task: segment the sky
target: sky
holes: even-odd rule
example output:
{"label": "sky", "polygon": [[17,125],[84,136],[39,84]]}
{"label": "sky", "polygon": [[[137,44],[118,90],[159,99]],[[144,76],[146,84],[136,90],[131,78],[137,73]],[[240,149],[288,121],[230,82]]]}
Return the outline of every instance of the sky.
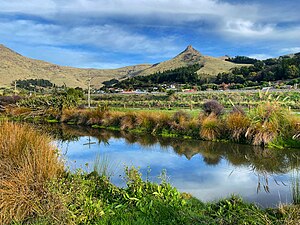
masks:
{"label": "sky", "polygon": [[0,43],[27,57],[44,60],[55,64],[85,68],[116,68],[129,65],[149,63],[153,64],[172,58],[185,49],[187,45],[191,45],[203,54],[217,57],[227,55],[231,56],[242,55],[262,59],[293,53],[300,52],[300,0],[141,0],[4,0],[0,0]]}

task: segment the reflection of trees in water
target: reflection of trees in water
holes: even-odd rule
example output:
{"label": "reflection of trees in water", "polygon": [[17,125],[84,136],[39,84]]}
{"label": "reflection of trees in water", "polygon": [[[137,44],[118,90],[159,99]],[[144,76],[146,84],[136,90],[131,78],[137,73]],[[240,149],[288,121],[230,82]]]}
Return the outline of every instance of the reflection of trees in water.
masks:
{"label": "reflection of trees in water", "polygon": [[214,157],[209,156],[211,157],[209,157],[205,156],[207,157],[203,156],[203,161],[208,165],[218,165],[221,160],[221,157],[220,156]]}
{"label": "reflection of trees in water", "polygon": [[188,159],[190,159],[198,154],[202,156],[205,163],[209,165],[216,165],[223,159],[227,160],[234,166],[246,166],[252,169],[253,171],[261,176],[265,173],[270,174],[281,174],[286,173],[293,168],[299,168],[298,160],[300,157],[300,152],[291,150],[273,150],[265,149],[255,146],[226,143],[191,140],[185,140],[173,138],[169,138],[157,137],[152,135],[138,134],[126,132],[121,132],[102,129],[94,129],[86,127],[82,127],[65,125],[55,125],[53,126],[42,126],[43,130],[47,130],[51,134],[57,139],[75,141],[81,136],[91,136],[97,138],[99,142],[109,143],[109,138],[124,138],[128,144],[138,143],[143,146],[151,146],[157,144],[163,147],[169,147],[171,146],[178,155],[183,155]]}

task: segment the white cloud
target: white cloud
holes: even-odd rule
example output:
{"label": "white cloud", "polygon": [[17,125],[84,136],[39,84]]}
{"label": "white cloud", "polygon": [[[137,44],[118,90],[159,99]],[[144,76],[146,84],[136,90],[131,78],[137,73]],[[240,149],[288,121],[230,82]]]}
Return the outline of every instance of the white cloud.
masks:
{"label": "white cloud", "polygon": [[[267,42],[280,43],[277,47],[297,45],[299,43],[300,29],[299,20],[300,22],[299,6],[289,3],[281,4],[274,2],[274,4],[267,4],[263,2],[234,3],[218,0],[104,0],[46,0],[42,2],[38,0],[0,0],[0,15],[7,19],[0,19],[0,43],[13,42],[33,46],[44,46],[57,47],[65,45],[88,46],[97,51],[109,51],[115,54],[124,53],[146,55],[147,59],[168,58],[179,52],[183,46],[181,44],[191,37],[184,33],[188,29],[193,31],[195,36],[205,33],[233,43],[248,45],[248,43]],[[177,27],[181,28],[180,39],[172,34],[161,32],[164,28],[177,32]],[[94,57],[91,55],[85,55],[85,59]],[[91,65],[100,65],[96,62],[91,61]],[[117,62],[110,62],[114,64],[124,64]],[[155,35],[150,33],[154,30]],[[14,15],[19,15],[15,19]],[[49,54],[52,49],[48,49]],[[71,55],[66,52],[66,56]]]}
{"label": "white cloud", "polygon": [[231,20],[233,21],[229,21],[226,23],[224,31],[235,35],[249,37],[253,37],[257,38],[259,36],[263,36],[270,35],[273,31],[274,33],[274,26],[269,24],[266,25],[256,24],[254,22],[247,20]]}
{"label": "white cloud", "polygon": [[[94,26],[104,26],[103,21],[112,17],[127,16],[137,24],[142,23],[149,23],[153,26],[160,26],[162,22],[166,25],[177,24],[184,26],[188,23],[199,20],[211,23],[210,29],[214,30],[222,35],[227,35],[235,37],[260,38],[270,38],[274,35],[279,38],[289,37],[277,34],[283,30],[275,26],[281,22],[291,21],[291,22],[300,20],[299,14],[294,14],[295,8],[289,8],[287,3],[281,7],[270,5],[244,3],[236,4],[215,0],[180,0],[176,1],[170,0],[109,0],[75,0],[71,1],[61,0],[45,0],[42,5],[38,0],[27,0],[26,3],[22,3],[18,0],[12,0],[8,1],[0,0],[0,12],[5,13],[19,13],[33,15],[37,15],[43,18],[47,18],[59,23],[66,22],[71,24],[78,20],[85,21],[93,20]],[[293,33],[295,27],[285,28],[285,32]],[[143,41],[143,37],[138,36],[134,39],[138,41]],[[125,32],[124,41],[126,45],[126,40],[127,34]],[[105,32],[106,26],[100,29]]]}
{"label": "white cloud", "polygon": [[0,34],[3,39],[10,40],[12,39],[18,42],[25,42],[30,44],[45,45],[88,45],[100,48],[107,49],[107,51],[115,51],[131,53],[157,53],[166,54],[177,50],[173,43],[174,39],[173,37],[150,38],[144,35],[130,32],[121,27],[110,25],[79,26],[69,28],[61,25],[43,24],[36,23],[32,21],[21,20],[11,21],[13,22],[5,21],[0,22]]}
{"label": "white cloud", "polygon": [[257,59],[262,60],[272,58],[274,58],[274,56],[266,54],[250,54],[252,55],[248,55],[248,57]]}
{"label": "white cloud", "polygon": [[284,48],[280,50],[280,53],[285,54],[297,53],[300,52],[300,47],[291,47],[287,48]]}

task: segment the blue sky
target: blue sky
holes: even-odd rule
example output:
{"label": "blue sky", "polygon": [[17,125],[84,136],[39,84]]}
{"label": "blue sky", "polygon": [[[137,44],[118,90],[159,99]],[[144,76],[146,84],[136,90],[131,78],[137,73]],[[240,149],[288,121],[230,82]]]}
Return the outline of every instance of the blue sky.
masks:
{"label": "blue sky", "polygon": [[61,65],[73,66],[77,67],[112,68],[144,63],[156,63],[171,58],[183,50],[187,45],[191,44],[204,55],[218,56],[227,55],[233,56],[242,55],[259,58],[268,58],[290,53],[300,52],[300,0],[252,0],[133,0],[42,0],[0,0],[0,43],[28,57],[40,59]]}

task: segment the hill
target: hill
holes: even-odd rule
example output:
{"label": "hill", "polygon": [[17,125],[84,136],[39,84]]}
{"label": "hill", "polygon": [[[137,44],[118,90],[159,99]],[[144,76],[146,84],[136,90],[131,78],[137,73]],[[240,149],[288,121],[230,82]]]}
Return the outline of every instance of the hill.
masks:
{"label": "hill", "polygon": [[209,56],[205,56],[195,49],[190,45],[186,49],[175,57],[171,59],[154,65],[136,74],[141,75],[148,75],[169,70],[196,64],[203,66],[196,72],[200,75],[216,76],[219,73],[226,72],[230,70],[231,68],[243,66],[243,65],[230,62],[222,58],[217,58]]}
{"label": "hill", "polygon": [[102,82],[113,79],[118,79],[118,80],[139,75],[148,75],[156,73],[196,64],[201,65],[201,69],[196,72],[199,74],[205,74],[209,76],[215,76],[219,73],[224,72],[228,72],[231,68],[243,65],[233,63],[220,58],[216,58],[203,55],[191,46],[188,46],[185,50],[175,57],[171,59],[154,65],[146,64],[130,66],[114,69],[82,69],[57,65],[43,61],[25,57],[2,45],[0,45],[0,86],[10,86],[14,80],[35,79],[46,79],[58,85],[62,85],[65,84],[70,87],[79,87],[86,88],[88,79],[93,78],[91,83],[96,87],[102,86]]}
{"label": "hill", "polygon": [[22,80],[27,79],[45,79],[50,81],[58,85],[62,85],[65,84],[70,87],[78,87],[87,88],[87,80],[91,77],[93,77],[92,84],[96,86],[101,86],[101,83],[104,81],[115,78],[119,79],[119,78],[133,74],[138,71],[144,70],[152,65],[142,65],[130,66],[117,69],[82,69],[70,67],[61,66],[53,64],[39,60],[31,59],[23,56],[4,46],[5,45],[0,45],[0,86],[10,86],[13,81],[20,79]]}

